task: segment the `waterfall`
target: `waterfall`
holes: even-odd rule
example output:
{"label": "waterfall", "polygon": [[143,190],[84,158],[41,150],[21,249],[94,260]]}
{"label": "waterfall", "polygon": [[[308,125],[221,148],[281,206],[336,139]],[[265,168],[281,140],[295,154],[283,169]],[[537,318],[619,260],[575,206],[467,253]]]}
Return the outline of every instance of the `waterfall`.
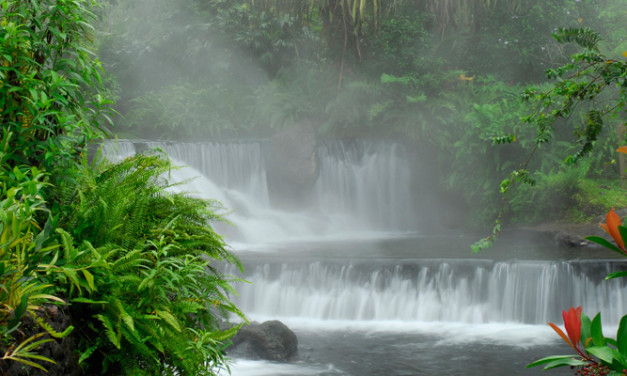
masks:
{"label": "waterfall", "polygon": [[[409,322],[500,323],[544,324],[549,321],[561,322],[561,310],[580,305],[591,316],[602,310],[604,323],[616,325],[627,308],[627,290],[622,280],[601,280],[617,263],[597,261],[491,261],[472,259],[429,259],[425,257],[442,257],[443,245],[455,247],[450,241],[429,243],[425,237],[419,237],[405,260],[398,263],[386,261],[386,249],[370,251],[370,257],[362,261],[364,244],[347,246],[352,258],[334,259],[334,251],[319,243],[314,257],[272,263],[262,259],[247,265],[245,278],[255,283],[240,286],[237,304],[246,314],[270,317],[296,317],[315,320],[383,321],[398,320]],[[226,218],[236,226],[224,225],[216,228],[235,249],[249,250],[259,246],[265,250],[302,251],[304,244],[315,241],[353,240],[399,233],[416,227],[411,185],[412,173],[407,152],[398,144],[382,142],[331,142],[321,145],[318,150],[319,174],[312,191],[315,207],[305,206],[293,212],[272,208],[262,142],[204,143],[166,143],[122,141],[104,144],[104,154],[115,159],[149,148],[159,147],[173,159],[174,165],[188,166],[171,172],[171,182],[188,181],[173,188],[203,198],[220,200],[225,207]]]}
{"label": "waterfall", "polygon": [[335,141],[325,144],[319,149],[320,173],[315,190],[320,207],[330,212],[339,215],[350,213],[351,217],[366,228],[404,230],[410,229],[416,223],[411,219],[414,215],[410,202],[411,171],[407,157],[400,146],[392,143],[344,142]]}
{"label": "waterfall", "polygon": [[311,263],[263,263],[247,266],[248,273],[243,277],[255,283],[239,286],[237,304],[245,313],[267,317],[295,317],[313,320],[367,320],[374,321],[397,320],[412,322],[459,322],[477,324],[504,322],[531,324],[543,324],[550,321],[562,323],[561,311],[572,306],[582,305],[588,314],[593,315],[602,310],[604,323],[616,325],[627,308],[627,291],[624,280],[603,281],[603,277],[617,264],[604,261],[519,261],[497,262],[482,260],[433,260],[425,259],[392,264],[379,261],[337,263],[318,261]]}
{"label": "waterfall", "polygon": [[121,158],[146,149],[160,148],[172,159],[175,165],[186,167],[172,172],[172,181],[189,181],[175,190],[185,191],[202,198],[215,199],[222,202],[228,213],[226,217],[235,227],[221,227],[230,242],[237,245],[249,246],[286,241],[295,241],[372,236],[373,232],[392,234],[404,231],[416,231],[416,216],[412,210],[410,161],[400,146],[394,143],[357,141],[347,142],[336,141],[321,145],[318,150],[319,176],[312,189],[314,205],[306,205],[290,211],[276,209],[271,204],[263,142],[199,143],[120,141],[105,143],[104,154],[111,159]]}

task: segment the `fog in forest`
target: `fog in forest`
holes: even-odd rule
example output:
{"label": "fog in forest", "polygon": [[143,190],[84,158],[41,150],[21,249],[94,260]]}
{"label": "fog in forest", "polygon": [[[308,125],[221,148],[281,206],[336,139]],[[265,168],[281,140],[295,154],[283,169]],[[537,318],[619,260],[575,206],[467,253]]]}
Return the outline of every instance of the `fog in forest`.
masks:
{"label": "fog in forest", "polygon": [[0,1],[0,240],[0,374],[13,376],[60,375],[329,376],[500,375],[627,375],[627,226],[627,138],[625,116],[627,105],[627,6],[626,0],[53,0]]}
{"label": "fog in forest", "polygon": [[[301,342],[296,361],[285,364],[254,360],[236,345],[234,375],[520,374],[525,375],[524,365],[561,349],[545,321],[559,322],[561,309],[584,304],[589,312],[602,310],[610,325],[617,325],[624,308],[623,283],[604,284],[599,277],[616,267],[608,253],[591,253],[580,236],[603,234],[596,224],[610,206],[624,206],[620,162],[614,151],[620,143],[620,116],[608,117],[598,132],[591,127],[594,104],[615,102],[618,94],[609,88],[591,102],[578,102],[566,116],[555,116],[549,126],[537,119],[565,102],[542,103],[530,91],[549,92],[556,79],[572,78],[570,70],[559,71],[588,42],[599,45],[594,51],[609,59],[624,59],[627,41],[624,29],[627,7],[623,1],[381,1],[332,0],[322,1],[138,1],[118,0],[105,5],[99,30],[99,55],[110,74],[111,88],[118,97],[117,146],[108,145],[107,154],[115,158],[158,147],[184,168],[171,172],[171,181],[187,181],[173,190],[220,201],[229,224],[214,225],[230,246],[241,255],[250,285],[240,286],[236,304],[256,321],[279,319],[294,328]],[[502,239],[474,256],[469,246],[484,236],[498,235],[503,228]],[[571,35],[588,28],[599,34],[599,41]],[[469,347],[484,349],[462,360],[450,354],[466,352]],[[385,358],[386,368],[358,359]]]}
{"label": "fog in forest", "polygon": [[[624,16],[624,3],[608,1],[604,9],[599,2],[574,1],[532,2],[509,1],[497,3],[470,1],[458,5],[435,2],[372,2],[354,11],[332,1],[314,5],[304,2],[115,1],[103,7],[104,20],[100,28],[100,57],[111,74],[120,116],[115,132],[120,138],[182,141],[265,140],[294,128],[312,132],[317,144],[330,140],[382,140],[401,143],[412,165],[410,206],[421,213],[421,224],[437,222],[436,227],[486,231],[500,207],[499,182],[524,163],[533,150],[534,128],[521,125],[520,118],[533,113],[535,106],[518,100],[527,85],[545,83],[544,70],[566,63],[576,48],[571,44],[560,44],[551,36],[561,27],[592,27],[604,34],[602,46],[616,54],[625,42],[614,27]],[[555,130],[555,139],[567,141],[547,145],[527,167],[538,172],[542,189],[517,188],[504,217],[514,223],[533,223],[543,219],[590,216],[590,208],[578,208],[574,214],[568,212],[574,203],[571,193],[560,193],[571,181],[587,175],[600,176],[618,174],[617,169],[600,156],[574,169],[559,162],[573,150],[573,125],[565,124]],[[515,134],[519,142],[497,146],[492,138]],[[529,205],[539,194],[546,205]],[[381,5],[374,16],[374,3]]]}

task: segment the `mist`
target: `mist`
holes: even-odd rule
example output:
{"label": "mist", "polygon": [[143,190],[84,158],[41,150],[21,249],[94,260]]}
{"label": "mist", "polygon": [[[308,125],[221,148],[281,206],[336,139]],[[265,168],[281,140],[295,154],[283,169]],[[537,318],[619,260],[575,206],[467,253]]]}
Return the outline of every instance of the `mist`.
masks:
{"label": "mist", "polygon": [[[237,354],[232,375],[340,375],[425,374],[412,362],[419,352],[432,355],[423,361],[432,372],[457,373],[467,364],[478,373],[482,363],[495,361],[494,374],[527,375],[523,366],[546,354],[565,350],[544,324],[547,320],[560,321],[560,310],[586,303],[591,315],[602,309],[610,325],[616,326],[625,310],[625,283],[604,284],[599,276],[618,267],[612,256],[590,255],[589,249],[572,248],[587,234],[599,234],[597,217],[616,204],[608,201],[624,194],[617,178],[621,172],[614,151],[621,136],[614,130],[622,120],[612,117],[594,141],[596,150],[575,164],[563,161],[579,151],[588,108],[585,104],[552,125],[543,142],[535,125],[520,120],[537,112],[538,103],[520,98],[527,90],[551,88],[545,72],[568,63],[579,48],[552,37],[562,28],[591,28],[603,35],[599,50],[617,58],[627,47],[623,25],[627,15],[627,5],[617,0],[411,2],[407,1],[279,1],[115,0],[102,7],[97,41],[110,89],[117,97],[116,142],[105,142],[105,153],[111,160],[159,147],[180,167],[169,175],[174,191],[222,203],[215,209],[227,221],[213,226],[242,260],[246,271],[227,270],[253,283],[239,288],[238,306],[253,320],[280,320],[289,324],[301,341],[298,356],[284,366]],[[505,234],[495,247],[472,255],[469,246],[483,236],[501,233]],[[490,349],[472,359],[452,357],[469,344]],[[390,368],[362,367],[358,363],[371,356],[390,361]],[[341,356],[328,351],[332,345],[321,333],[342,344]],[[615,92],[599,99],[616,100]],[[367,346],[379,348],[373,356]]]}

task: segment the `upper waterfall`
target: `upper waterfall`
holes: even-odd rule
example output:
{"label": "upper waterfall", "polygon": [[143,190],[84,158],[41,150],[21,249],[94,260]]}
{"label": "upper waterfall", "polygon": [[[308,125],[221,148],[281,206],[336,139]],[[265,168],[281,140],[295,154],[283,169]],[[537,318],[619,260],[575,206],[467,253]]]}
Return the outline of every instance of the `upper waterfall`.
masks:
{"label": "upper waterfall", "polygon": [[118,141],[104,144],[105,155],[111,159],[123,157],[145,149],[159,148],[165,151],[176,166],[186,166],[171,173],[171,181],[186,183],[174,189],[188,192],[199,197],[221,201],[225,208],[226,219],[236,226],[220,228],[232,243],[257,244],[296,240],[336,239],[398,233],[417,230],[417,216],[413,206],[412,189],[412,171],[408,154],[400,144],[384,142],[352,141],[348,142],[336,141],[321,144],[317,149],[319,174],[307,193],[308,197],[289,209],[275,206],[268,175],[268,159],[265,155],[263,142],[197,143]]}

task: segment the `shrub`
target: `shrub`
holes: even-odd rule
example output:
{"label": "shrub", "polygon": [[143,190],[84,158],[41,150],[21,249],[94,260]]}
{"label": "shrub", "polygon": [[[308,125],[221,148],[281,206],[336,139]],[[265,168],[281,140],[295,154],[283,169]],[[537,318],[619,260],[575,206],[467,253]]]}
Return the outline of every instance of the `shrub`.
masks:
{"label": "shrub", "polygon": [[221,220],[212,210],[217,203],[168,192],[166,178],[170,166],[169,161],[155,154],[134,156],[115,164],[104,161],[91,166],[85,162],[81,168],[80,180],[61,192],[63,211],[59,220],[60,226],[69,230],[58,230],[64,254],[58,257],[82,273],[82,277],[62,274],[55,279],[71,301],[70,311],[77,320],[77,330],[80,337],[81,362],[89,375],[100,369],[107,374],[140,375],[214,375],[214,368],[224,365],[223,342],[236,332],[238,327],[227,330],[220,330],[220,319],[232,313],[244,318],[227,296],[235,279],[222,275],[214,265],[218,260],[239,265],[237,258],[228,251],[220,236],[213,231],[207,221]]}

